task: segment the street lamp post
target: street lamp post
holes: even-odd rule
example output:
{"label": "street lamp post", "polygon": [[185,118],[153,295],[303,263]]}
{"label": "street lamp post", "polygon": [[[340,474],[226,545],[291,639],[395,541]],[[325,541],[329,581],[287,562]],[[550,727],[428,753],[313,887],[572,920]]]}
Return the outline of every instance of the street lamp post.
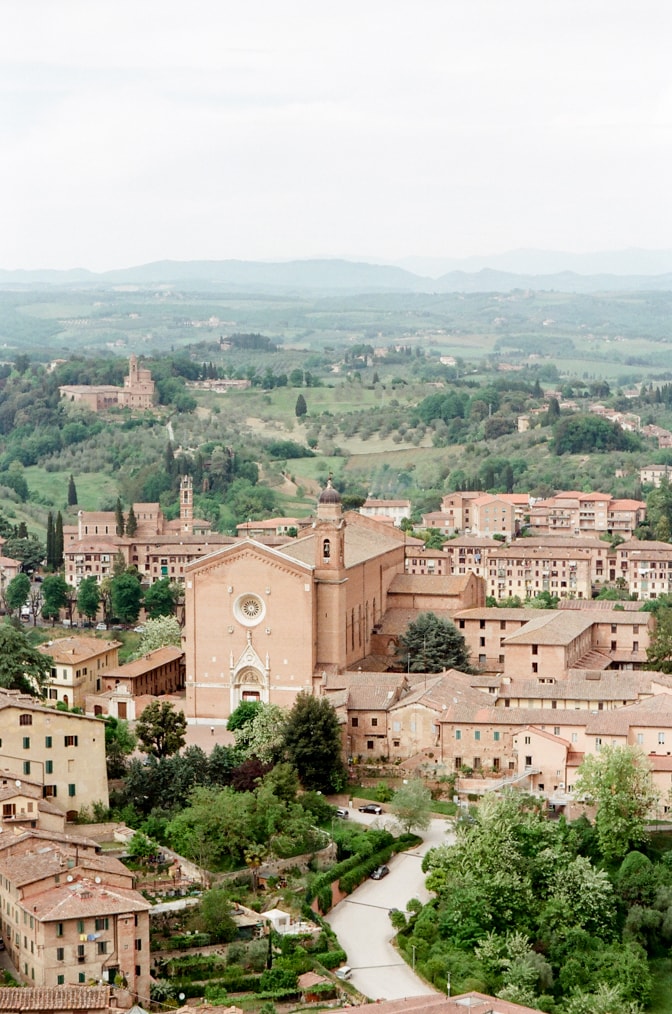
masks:
{"label": "street lamp post", "polygon": [[450,997],[451,993],[451,979],[450,972],[448,972],[447,975],[447,996]]}

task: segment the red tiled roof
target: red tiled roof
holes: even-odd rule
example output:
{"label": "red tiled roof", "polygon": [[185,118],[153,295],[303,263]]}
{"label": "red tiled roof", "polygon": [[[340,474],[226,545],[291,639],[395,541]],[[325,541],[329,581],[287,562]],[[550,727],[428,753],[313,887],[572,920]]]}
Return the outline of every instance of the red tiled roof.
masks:
{"label": "red tiled roof", "polygon": [[0,1011],[18,1012],[29,1011],[85,1011],[107,1009],[110,1004],[110,987],[104,986],[71,985],[73,986],[43,987],[0,987]]}

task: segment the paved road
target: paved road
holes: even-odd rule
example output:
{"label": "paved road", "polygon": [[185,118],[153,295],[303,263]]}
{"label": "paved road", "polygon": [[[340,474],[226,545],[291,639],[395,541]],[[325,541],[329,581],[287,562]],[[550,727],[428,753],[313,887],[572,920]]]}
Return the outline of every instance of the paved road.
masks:
{"label": "paved road", "polygon": [[[436,992],[416,976],[390,942],[395,934],[389,918],[389,908],[404,909],[408,900],[415,897],[425,902],[429,897],[424,885],[424,875],[421,868],[422,857],[431,847],[454,840],[452,834],[446,834],[446,820],[433,819],[422,844],[415,850],[397,855],[389,862],[390,874],[381,881],[368,880],[329,913],[327,920],[336,933],[353,970],[352,984],[362,993],[372,999],[398,999]],[[384,818],[368,819],[357,813],[357,817],[371,824]]]}

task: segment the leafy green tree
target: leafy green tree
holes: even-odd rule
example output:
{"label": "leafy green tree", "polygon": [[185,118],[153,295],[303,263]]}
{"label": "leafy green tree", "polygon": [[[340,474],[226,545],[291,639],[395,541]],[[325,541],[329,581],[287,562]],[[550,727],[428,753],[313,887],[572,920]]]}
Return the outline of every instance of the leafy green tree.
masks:
{"label": "leafy green tree", "polygon": [[67,503],[69,507],[77,505],[78,501],[78,496],[73,475],[70,473],[67,495]]}
{"label": "leafy green tree", "polygon": [[228,718],[227,723],[227,730],[235,732],[253,720],[260,711],[262,706],[261,702],[255,701],[241,701]]}
{"label": "leafy green tree", "polygon": [[153,856],[156,850],[156,846],[143,831],[139,830],[135,832],[128,845],[128,852],[134,859],[146,860]]}
{"label": "leafy green tree", "polygon": [[339,722],[335,710],[326,697],[316,697],[301,691],[289,713],[285,733],[285,749],[288,759],[296,768],[304,788],[332,792],[341,790],[346,782],[346,772],[342,754],[342,742]]}
{"label": "leafy green tree", "polygon": [[646,668],[665,673],[672,673],[672,607],[667,605],[655,610],[655,628],[650,640],[649,646],[646,650],[647,660]]}
{"label": "leafy green tree", "polygon": [[178,620],[173,616],[161,616],[154,619],[146,620],[145,629],[141,636],[138,649],[134,656],[139,659],[143,655],[162,647],[171,646],[181,647],[182,633]]}
{"label": "leafy green tree", "polygon": [[144,605],[149,617],[153,619],[174,614],[179,593],[179,589],[169,578],[165,577],[149,586],[144,595]]}
{"label": "leafy green tree", "polygon": [[307,415],[308,410],[306,400],[304,396],[300,393],[297,398],[295,406],[295,414],[298,419],[302,418]]}
{"label": "leafy green tree", "polygon": [[180,751],[184,745],[187,722],[183,713],[179,711],[168,701],[155,700],[145,708],[137,722],[135,731],[139,741],[141,751],[159,759],[170,756]]}
{"label": "leafy green tree", "polygon": [[252,720],[237,729],[235,733],[236,746],[246,755],[257,757],[263,764],[269,764],[278,761],[282,755],[284,746],[284,740],[288,717],[288,712],[276,705],[262,703]]}
{"label": "leafy green tree", "polygon": [[205,930],[217,943],[234,941],[238,934],[238,928],[232,916],[232,904],[227,892],[221,888],[213,888],[202,896],[199,907],[199,916]]}
{"label": "leafy green tree", "polygon": [[36,697],[43,697],[43,688],[51,673],[53,661],[50,656],[43,654],[32,647],[23,631],[8,622],[0,624],[0,686],[6,689],[15,689]]}
{"label": "leafy green tree", "polygon": [[45,619],[51,619],[53,624],[60,614],[61,609],[65,608],[68,603],[68,585],[63,576],[59,574],[53,574],[45,576],[42,587],[43,602],[42,609],[42,614]]}
{"label": "leafy green tree", "polygon": [[137,743],[137,738],[130,729],[128,723],[113,716],[108,716],[105,720],[105,744],[108,778],[122,778],[126,772],[127,766],[127,759],[135,750]]}
{"label": "leafy green tree", "polygon": [[143,591],[138,576],[129,570],[111,580],[111,604],[113,615],[125,623],[132,623],[137,620],[143,600]]}
{"label": "leafy green tree", "polygon": [[579,769],[574,789],[575,793],[596,806],[595,823],[599,846],[604,857],[610,861],[622,859],[631,848],[647,840],[645,825],[658,799],[658,794],[652,785],[650,764],[641,750],[630,746],[602,746],[599,753],[586,756]]}
{"label": "leafy green tree", "polygon": [[10,615],[18,611],[28,600],[31,588],[29,576],[23,573],[19,573],[13,578],[9,582],[4,594],[5,605]]}
{"label": "leafy green tree", "polygon": [[3,547],[4,556],[20,561],[24,571],[31,572],[38,569],[44,561],[46,552],[45,545],[34,535],[27,534],[23,536],[14,536],[6,540]]}
{"label": "leafy green tree", "polygon": [[97,615],[100,603],[100,591],[97,580],[94,576],[90,576],[83,579],[79,586],[77,596],[77,609],[79,614],[86,617],[90,621],[94,620]]}
{"label": "leafy green tree", "polygon": [[465,640],[452,621],[442,618],[431,612],[424,612],[410,623],[405,633],[399,638],[398,656],[402,661],[403,667],[409,672],[440,672],[447,669],[454,668],[466,672],[470,672],[469,655]]}
{"label": "leafy green tree", "polygon": [[429,827],[431,811],[431,792],[422,780],[416,778],[409,781],[395,792],[391,804],[391,809],[405,834],[414,831],[424,831]]}

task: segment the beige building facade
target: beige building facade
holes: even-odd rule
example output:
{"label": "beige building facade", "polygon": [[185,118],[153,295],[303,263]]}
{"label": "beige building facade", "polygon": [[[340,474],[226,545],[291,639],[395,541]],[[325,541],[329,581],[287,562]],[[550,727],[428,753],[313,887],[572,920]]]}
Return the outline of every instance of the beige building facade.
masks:
{"label": "beige building facade", "polygon": [[96,719],[39,705],[33,698],[15,691],[1,690],[0,695],[0,723],[2,727],[0,750],[0,766],[21,778],[26,777],[41,784],[43,798],[49,800],[73,819],[81,808],[91,808],[98,800],[108,807],[108,792],[103,723]]}
{"label": "beige building facade", "polygon": [[51,987],[88,984],[92,981],[114,983],[119,975],[132,998],[149,997],[150,975],[149,928],[149,904],[134,888],[133,876],[119,860],[100,856],[94,842],[64,835],[31,832],[4,838],[0,844],[0,895],[2,934],[8,954],[24,983],[34,986]]}

